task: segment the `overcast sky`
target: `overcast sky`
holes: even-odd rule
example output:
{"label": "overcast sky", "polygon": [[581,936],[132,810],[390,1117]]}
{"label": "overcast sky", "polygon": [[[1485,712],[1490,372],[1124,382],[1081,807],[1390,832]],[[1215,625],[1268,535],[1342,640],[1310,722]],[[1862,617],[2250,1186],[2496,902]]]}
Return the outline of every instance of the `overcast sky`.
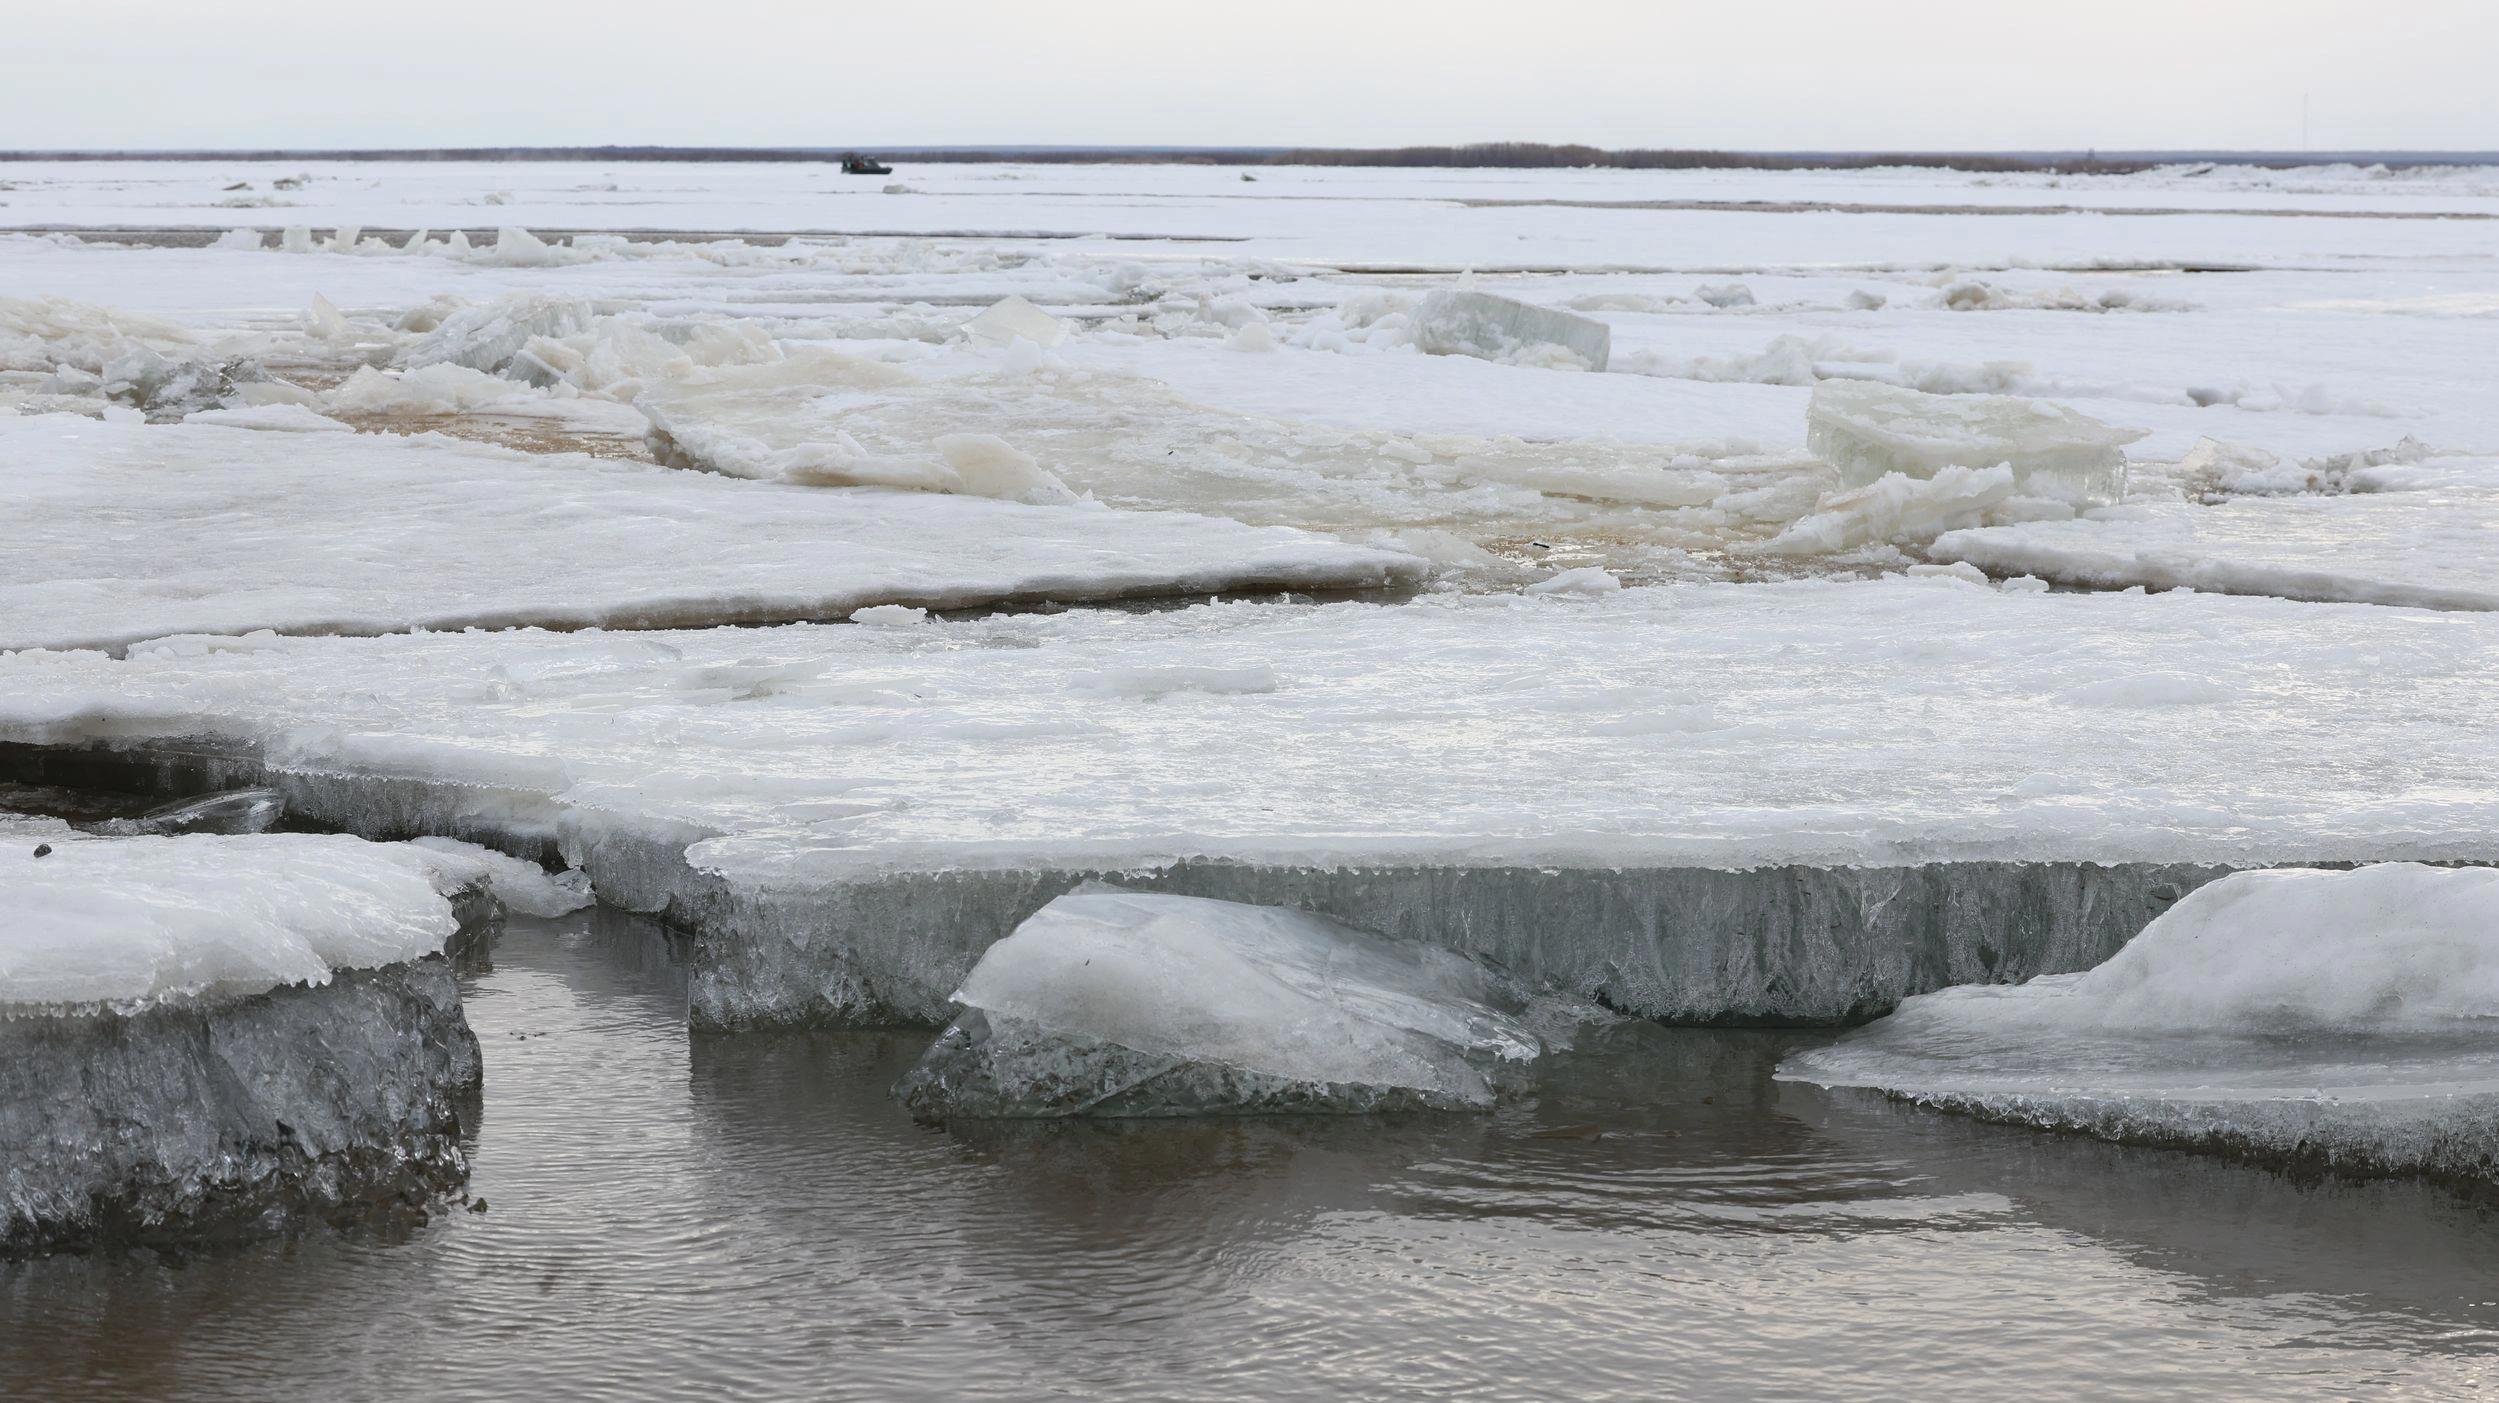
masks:
{"label": "overcast sky", "polygon": [[762,0],[283,0],[0,0],[0,148],[537,144],[1205,144],[1362,146],[1508,139],[1743,149],[2299,148],[2305,95],[2314,148],[2499,148],[2499,2],[2487,0],[2106,0],[2076,5],[2004,0],[1535,0],[909,0],[766,3]]}

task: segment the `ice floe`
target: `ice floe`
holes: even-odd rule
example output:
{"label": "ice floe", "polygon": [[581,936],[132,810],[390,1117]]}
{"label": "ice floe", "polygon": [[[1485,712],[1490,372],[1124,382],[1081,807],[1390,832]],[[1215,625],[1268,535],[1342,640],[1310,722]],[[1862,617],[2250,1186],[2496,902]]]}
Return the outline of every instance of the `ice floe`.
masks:
{"label": "ice floe", "polygon": [[2390,863],[2343,871],[2297,869],[2234,874],[2188,895],[2109,961],[2085,973],[2048,976],[2017,985],[1968,985],[1918,997],[1862,1032],[1790,1060],[1781,1075],[1830,1087],[1870,1088],[1921,1104],[2007,1122],[2131,1142],[2219,1150],[2297,1164],[2364,1172],[2410,1171],[2499,1179],[2499,1058],[2488,1032],[2499,1011],[2499,872]]}
{"label": "ice floe", "polygon": [[1133,892],[1096,885],[1059,897],[985,952],[954,996],[962,1011],[896,1090],[923,1118],[1328,1113],[1489,1107],[1502,1090],[1520,1086],[1533,1063],[1598,1011],[1534,995],[1503,975],[1445,949],[1385,939],[1303,911]]}
{"label": "ice floe", "polygon": [[[884,602],[936,607],[1260,588],[1369,587],[1414,578],[1424,562],[1401,552],[1209,518],[874,491],[823,493],[569,455],[530,455],[435,437],[242,433],[197,425],[116,425],[59,415],[0,420],[0,511],[9,518],[12,549],[0,558],[0,648],[117,646],[176,633],[365,633],[478,626],[642,627],[834,617]],[[973,470],[993,471],[983,444],[957,450]]]}

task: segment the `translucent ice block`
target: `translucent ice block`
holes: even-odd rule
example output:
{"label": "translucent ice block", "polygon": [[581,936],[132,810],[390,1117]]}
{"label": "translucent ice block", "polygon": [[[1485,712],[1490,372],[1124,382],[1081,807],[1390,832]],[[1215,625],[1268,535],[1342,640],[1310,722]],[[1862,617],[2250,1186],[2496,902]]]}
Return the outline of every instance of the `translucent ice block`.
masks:
{"label": "translucent ice block", "polygon": [[2126,464],[2123,446],[2144,436],[2145,431],[2113,427],[2060,405],[1995,395],[1937,395],[1864,380],[1827,380],[1815,387],[1808,409],[1808,447],[1838,468],[1849,486],[1869,485],[1892,471],[1923,479],[1950,465],[1978,469],[2009,463],[2021,493],[2080,503],[2112,503],[2124,495]]}

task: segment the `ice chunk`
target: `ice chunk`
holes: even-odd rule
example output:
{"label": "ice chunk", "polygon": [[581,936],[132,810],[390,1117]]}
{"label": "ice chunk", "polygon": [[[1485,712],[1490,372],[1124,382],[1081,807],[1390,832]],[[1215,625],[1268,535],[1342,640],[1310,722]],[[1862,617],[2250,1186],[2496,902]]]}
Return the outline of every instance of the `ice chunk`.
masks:
{"label": "ice chunk", "polygon": [[1053,901],[984,953],[954,997],[964,1010],[896,1091],[921,1117],[1129,1116],[1483,1108],[1548,1047],[1543,1032],[1562,1022],[1503,977],[1450,951],[1379,937],[1306,912],[1189,897],[1137,894],[1095,884]]}
{"label": "ice chunk", "polygon": [[965,322],[965,331],[975,342],[1003,348],[1020,339],[1046,350],[1057,346],[1067,335],[1067,324],[1020,296],[1008,296]]}
{"label": "ice chunk", "polygon": [[98,831],[125,836],[172,836],[195,833],[241,835],[269,832],[284,816],[284,799],[274,788],[249,788],[178,801],[152,810],[138,818],[107,821]]}
{"label": "ice chunk", "polygon": [[1473,290],[1441,288],[1424,296],[1411,314],[1409,329],[1415,345],[1429,354],[1470,356],[1486,360],[1547,363],[1551,356],[1543,348],[1559,348],[1588,370],[1606,370],[1610,353],[1610,326],[1595,319]]}
{"label": "ice chunk", "polygon": [[1889,472],[1927,479],[1947,467],[1981,468],[2009,464],[2020,492],[2072,502],[2111,502],[2123,497],[2125,477],[2124,445],[2144,436],[2145,431],[2114,428],[2063,406],[1996,395],[1935,395],[1864,380],[1827,380],[1815,387],[1808,409],[1808,447],[1834,465],[1851,485],[1870,485]]}
{"label": "ice chunk", "polygon": [[227,231],[214,241],[211,248],[258,251],[265,247],[265,237],[260,230],[248,228],[235,228]]}
{"label": "ice chunk", "polygon": [[587,874],[577,869],[551,875],[539,866],[483,846],[444,837],[419,837],[410,845],[445,859],[446,869],[475,876],[489,886],[497,899],[510,910],[528,916],[550,918],[565,915],[593,904]]}
{"label": "ice chunk", "polygon": [[1908,543],[1931,540],[1948,531],[1985,524],[1989,512],[2014,498],[2015,485],[2010,467],[2001,464],[1982,470],[1948,466],[1925,478],[1890,472],[1869,485],[1823,497],[1814,511],[1755,549],[1771,555],[1807,555],[1842,551],[1877,542]]}
{"label": "ice chunk", "polygon": [[596,315],[589,302],[522,293],[451,311],[436,328],[400,351],[396,363],[405,369],[448,363],[491,374],[503,372],[535,337],[558,338],[588,332]]}
{"label": "ice chunk", "polygon": [[247,996],[157,1004],[129,1011],[14,1013],[0,1026],[0,1258],[50,1250],[196,1244],[366,1213],[403,1214],[461,1183],[468,1168],[459,1142],[482,1080],[479,1050],[445,961],[430,959]]}
{"label": "ice chunk", "polygon": [[1714,308],[1726,308],[1755,305],[1755,298],[1749,286],[1741,282],[1729,282],[1718,284],[1704,284],[1695,289],[1694,295],[1696,299]]}
{"label": "ice chunk", "polygon": [[2136,1142],[2209,1148],[2362,1172],[2415,1171],[2499,1179],[2499,1056],[2486,1031],[2499,1015],[2499,871],[2389,863],[2347,871],[2292,869],[2233,874],[2190,893],[2111,959],[2086,973],[2040,977],[2022,985],[1967,985],[1915,998],[1857,1035],[1790,1060],[1781,1075],[1832,1087],[1857,1087],[1981,1117]]}

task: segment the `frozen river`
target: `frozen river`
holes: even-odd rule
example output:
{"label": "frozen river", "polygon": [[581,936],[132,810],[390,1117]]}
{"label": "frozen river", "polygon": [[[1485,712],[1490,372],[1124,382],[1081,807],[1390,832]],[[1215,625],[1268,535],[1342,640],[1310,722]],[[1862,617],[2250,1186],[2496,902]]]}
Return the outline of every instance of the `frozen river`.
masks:
{"label": "frozen river", "polygon": [[2499,1344],[2499,1212],[2415,1183],[2309,1184],[2219,1161],[1915,1116],[1770,1081],[1776,1058],[1821,1034],[1648,1029],[1554,1073],[1533,1098],[1483,1118],[1080,1125],[969,1135],[918,1127],[886,1093],[926,1040],[922,1032],[687,1037],[682,969],[649,928],[587,912],[562,922],[515,921],[467,996],[486,1053],[487,1099],[470,1188],[485,1212],[449,1207],[402,1242],[326,1235],[189,1259],[64,1257],[0,1265],[0,1375],[12,1400],[658,1397],[1294,1399],[1413,1398],[1994,1399],[2087,1392],[2096,1399],[2461,1397],[2492,1384]]}

